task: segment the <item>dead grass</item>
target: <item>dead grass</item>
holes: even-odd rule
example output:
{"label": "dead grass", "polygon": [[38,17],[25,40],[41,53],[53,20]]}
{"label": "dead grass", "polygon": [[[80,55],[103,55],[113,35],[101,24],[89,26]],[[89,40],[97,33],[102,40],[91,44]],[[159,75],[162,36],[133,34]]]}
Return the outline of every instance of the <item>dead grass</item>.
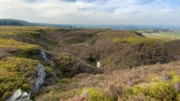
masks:
{"label": "dead grass", "polygon": [[[118,100],[118,96],[124,92],[127,89],[135,85],[146,83],[150,83],[155,81],[159,81],[166,78],[167,73],[172,71],[176,71],[177,75],[180,75],[180,62],[172,62],[174,63],[162,64],[151,65],[145,66],[141,66],[136,68],[130,69],[121,70],[109,71],[102,74],[95,74],[97,75],[89,74],[80,74],[72,78],[71,82],[66,84],[64,85],[66,86],[59,86],[59,88],[54,91],[52,91],[54,95],[59,94],[62,96],[61,93],[68,92],[72,90],[73,90],[77,91],[72,94],[75,96],[76,96],[78,91],[84,88],[98,88],[103,89],[103,90],[107,95],[108,96],[116,101],[126,101],[124,100],[119,98],[119,100]],[[140,99],[143,101],[150,100],[148,101],[155,99],[151,97],[147,97],[143,95],[139,95],[135,96],[136,95],[132,96],[129,96],[129,100],[128,101],[139,99]],[[71,97],[73,99],[72,95],[70,96],[69,97],[67,93],[66,96],[67,99],[61,100],[64,101],[68,100]],[[37,101],[45,101],[40,99]],[[58,92],[61,91],[63,92]]]}

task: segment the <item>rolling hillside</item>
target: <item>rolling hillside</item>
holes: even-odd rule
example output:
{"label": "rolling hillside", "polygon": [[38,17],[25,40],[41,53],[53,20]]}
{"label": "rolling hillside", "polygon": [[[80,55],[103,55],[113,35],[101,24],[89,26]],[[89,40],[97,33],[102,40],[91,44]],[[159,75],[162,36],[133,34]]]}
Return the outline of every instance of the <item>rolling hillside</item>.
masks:
{"label": "rolling hillside", "polygon": [[0,29],[0,94],[0,101],[22,100],[22,99],[38,101],[132,101],[136,100],[145,101],[160,101],[164,100],[169,101],[177,101],[180,99],[179,95],[180,89],[180,81],[179,77],[180,65],[179,59],[180,55],[179,47],[175,47],[180,41],[178,40],[166,40],[147,38],[140,33],[132,31],[125,30],[95,29],[74,29],[33,26],[1,26]]}
{"label": "rolling hillside", "polygon": [[25,21],[12,19],[0,19],[0,26],[34,26],[39,24],[32,23]]}

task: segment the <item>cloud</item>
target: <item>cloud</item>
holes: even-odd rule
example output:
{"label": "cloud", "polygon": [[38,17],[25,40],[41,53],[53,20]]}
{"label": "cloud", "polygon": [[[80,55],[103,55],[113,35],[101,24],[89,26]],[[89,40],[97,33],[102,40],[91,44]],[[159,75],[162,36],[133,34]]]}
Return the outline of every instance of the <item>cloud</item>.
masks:
{"label": "cloud", "polygon": [[68,2],[76,2],[78,0],[63,0],[61,1]]}
{"label": "cloud", "polygon": [[59,23],[60,24],[180,24],[180,22],[176,21],[180,16],[180,1],[178,0],[123,0],[0,0],[0,8],[1,6],[0,13],[1,13],[0,18],[13,18],[26,20],[34,22]]}

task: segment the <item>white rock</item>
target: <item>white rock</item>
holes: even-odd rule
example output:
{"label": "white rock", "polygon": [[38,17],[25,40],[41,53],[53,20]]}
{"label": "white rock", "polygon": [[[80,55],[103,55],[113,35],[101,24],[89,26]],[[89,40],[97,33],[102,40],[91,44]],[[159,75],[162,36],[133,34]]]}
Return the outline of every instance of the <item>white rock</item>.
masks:
{"label": "white rock", "polygon": [[10,98],[5,101],[16,101],[16,99],[18,99],[22,94],[22,93],[21,89],[17,89]]}
{"label": "white rock", "polygon": [[101,64],[100,61],[97,61],[96,66],[97,64],[97,68],[101,68]]}
{"label": "white rock", "polygon": [[22,98],[28,98],[29,96],[30,95],[26,92],[24,92],[21,97]]}

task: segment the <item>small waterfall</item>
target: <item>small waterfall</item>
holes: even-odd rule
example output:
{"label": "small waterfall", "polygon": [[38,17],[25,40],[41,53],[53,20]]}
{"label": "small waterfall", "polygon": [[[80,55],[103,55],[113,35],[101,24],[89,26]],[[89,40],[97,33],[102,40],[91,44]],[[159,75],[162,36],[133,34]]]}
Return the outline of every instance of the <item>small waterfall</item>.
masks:
{"label": "small waterfall", "polygon": [[34,94],[39,93],[43,84],[45,81],[46,74],[45,69],[43,66],[44,65],[38,64],[36,68],[37,72],[37,74],[35,79],[31,87],[31,92]]}

